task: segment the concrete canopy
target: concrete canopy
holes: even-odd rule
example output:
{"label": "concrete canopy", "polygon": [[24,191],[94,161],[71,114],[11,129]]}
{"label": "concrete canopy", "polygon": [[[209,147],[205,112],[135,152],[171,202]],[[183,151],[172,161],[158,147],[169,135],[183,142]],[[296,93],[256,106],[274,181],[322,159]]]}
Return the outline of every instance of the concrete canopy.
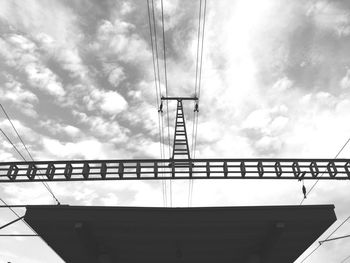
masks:
{"label": "concrete canopy", "polygon": [[82,263],[168,263],[172,262],[197,263],[235,263],[281,263],[294,262],[336,219],[333,205],[291,206],[235,207],[172,208],[111,207],[98,207],[68,206],[28,206],[25,219],[30,225],[61,257],[65,262]]}

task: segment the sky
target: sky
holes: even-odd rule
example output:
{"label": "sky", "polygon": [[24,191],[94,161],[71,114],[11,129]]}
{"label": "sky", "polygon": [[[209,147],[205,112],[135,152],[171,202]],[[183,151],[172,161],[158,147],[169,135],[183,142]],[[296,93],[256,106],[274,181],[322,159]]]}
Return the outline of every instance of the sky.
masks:
{"label": "sky", "polygon": [[[36,160],[160,158],[157,108],[146,0],[121,1],[65,0],[0,0],[0,100]],[[207,5],[196,157],[203,158],[256,158],[260,157],[293,158],[334,158],[350,135],[350,2],[346,0],[293,0],[207,0]],[[169,96],[194,96],[199,1],[164,0],[164,15]],[[193,206],[298,205],[302,198],[301,183],[296,181],[246,180],[219,181],[207,180],[203,181],[195,180],[193,191]],[[80,205],[137,206],[163,206],[162,182],[124,181],[51,183],[50,186],[62,204]],[[64,262],[39,238],[0,238],[0,262],[57,263]],[[303,204],[334,204],[338,220],[325,234],[324,238],[350,214],[349,182],[320,181]],[[0,184],[0,196],[10,204],[56,204],[41,183],[22,184]],[[350,238],[323,244],[306,262],[315,263],[340,262],[350,254]],[[172,201],[174,206],[187,207],[189,182],[176,180],[172,185]],[[0,141],[0,161],[13,161],[21,159],[3,136]],[[0,128],[24,151],[5,116],[0,113]],[[160,1],[155,0],[155,6],[159,51],[162,52]],[[185,102],[186,120],[190,139],[192,134],[193,104]],[[31,233],[20,221],[0,233]],[[14,216],[9,210],[0,209],[0,226],[12,220]],[[338,236],[350,233],[350,221],[334,234]],[[169,108],[171,128],[174,126],[175,105],[170,103]],[[162,56],[160,56],[162,95],[165,95]],[[350,158],[349,145],[340,153],[339,158]],[[305,185],[309,190],[313,181],[306,181]],[[316,242],[297,262],[316,246]],[[17,208],[18,213],[22,215],[25,211]],[[168,199],[170,183],[167,187]]]}

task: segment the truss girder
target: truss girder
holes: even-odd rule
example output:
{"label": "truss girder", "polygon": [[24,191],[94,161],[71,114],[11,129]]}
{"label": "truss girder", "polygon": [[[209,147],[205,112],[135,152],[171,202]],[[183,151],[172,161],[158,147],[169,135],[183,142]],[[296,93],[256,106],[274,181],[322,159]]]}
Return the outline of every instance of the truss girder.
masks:
{"label": "truss girder", "polygon": [[185,179],[294,179],[349,180],[350,178],[350,159],[233,159],[185,159],[181,160],[157,159],[139,159],[137,160],[96,160],[52,161],[22,162],[4,162],[0,163],[0,182],[23,182],[46,181],[76,181],[109,180],[142,180]]}

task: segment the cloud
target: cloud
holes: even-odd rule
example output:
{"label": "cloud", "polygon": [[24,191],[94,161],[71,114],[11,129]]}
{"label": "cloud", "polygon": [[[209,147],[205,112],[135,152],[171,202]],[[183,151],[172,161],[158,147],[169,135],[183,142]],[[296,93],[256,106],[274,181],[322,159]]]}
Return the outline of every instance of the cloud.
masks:
{"label": "cloud", "polygon": [[118,87],[121,82],[126,79],[125,73],[122,67],[119,67],[115,65],[109,70],[108,75],[108,80],[110,84],[114,87]]}
{"label": "cloud", "polygon": [[275,92],[282,92],[287,90],[291,88],[293,85],[292,81],[286,77],[284,77],[279,79],[278,79],[273,86],[272,89]]}
{"label": "cloud", "polygon": [[0,46],[4,47],[6,51],[0,53],[5,59],[8,66],[26,74],[29,84],[57,98],[60,99],[66,94],[61,82],[58,79],[57,75],[54,73],[45,65],[44,60],[41,56],[36,45],[33,41],[26,37],[22,35],[14,34],[10,34],[8,37],[0,42]]}
{"label": "cloud", "polygon": [[344,89],[349,89],[350,87],[350,70],[347,70],[346,74],[345,75],[341,80],[340,83],[340,87]]}
{"label": "cloud", "polygon": [[21,32],[27,32],[32,35],[43,33],[47,34],[58,41],[69,43],[76,40],[80,35],[76,24],[77,20],[76,16],[69,7],[65,6],[63,2],[59,2],[54,0],[50,0],[43,2],[32,0],[24,1],[17,0],[13,1],[1,1],[0,6],[0,17],[7,23]]}
{"label": "cloud", "polygon": [[58,140],[49,138],[43,138],[42,141],[43,149],[47,154],[47,156],[51,156],[51,158],[58,159],[56,158],[63,159],[106,159],[111,156],[122,156],[120,151],[118,152],[111,143],[102,143],[95,139],[91,138],[85,138],[76,142],[72,143],[72,142],[63,143]]}
{"label": "cloud", "polygon": [[341,2],[337,3],[338,2],[322,1],[317,1],[308,9],[308,15],[312,17],[315,21],[316,25],[323,29],[331,31],[335,33],[339,36],[350,36],[350,14],[349,10],[343,8]]}
{"label": "cloud", "polygon": [[117,143],[122,142],[126,142],[130,133],[130,132],[127,128],[123,127],[119,124],[117,120],[111,120],[105,119],[100,116],[89,116],[85,113],[74,111],[73,114],[77,117],[77,121],[82,124],[87,124],[89,132],[90,132],[101,139],[106,139]]}
{"label": "cloud", "polygon": [[115,91],[106,91],[102,90],[94,89],[91,93],[90,95],[84,97],[91,109],[95,108],[99,108],[102,112],[111,115],[115,115],[127,109],[128,105],[127,101],[117,92]]}
{"label": "cloud", "polygon": [[49,69],[45,67],[42,65],[34,63],[30,63],[25,66],[25,71],[27,74],[29,83],[34,87],[42,90],[43,91],[48,93],[60,99],[64,96],[65,96],[66,93],[62,85],[58,80],[56,75]]}
{"label": "cloud", "polygon": [[78,128],[74,126],[65,124],[59,123],[55,121],[49,120],[45,120],[47,121],[40,121],[40,126],[48,130],[52,135],[56,136],[62,134],[60,135],[64,135],[70,140],[73,138],[75,138],[82,135],[83,134],[81,130]]}
{"label": "cloud", "polygon": [[9,78],[8,82],[5,83],[0,90],[0,96],[4,101],[8,101],[24,114],[31,117],[37,117],[38,115],[35,109],[35,105],[38,104],[39,99],[38,98],[35,94],[28,90],[26,90],[22,88],[22,84],[15,80],[11,78]]}
{"label": "cloud", "polygon": [[62,42],[56,40],[49,35],[44,33],[40,33],[34,36],[34,37],[38,42],[39,47],[48,54],[49,54],[50,58],[58,62],[60,67],[65,70],[69,72],[70,77],[74,78],[78,77],[81,80],[85,80],[89,72],[87,66],[83,62],[78,49],[78,43],[73,43],[75,44],[70,43]]}
{"label": "cloud", "polygon": [[150,61],[151,55],[150,51],[147,44],[135,31],[135,26],[127,22],[116,19],[113,23],[107,20],[103,20],[97,31],[96,40],[91,46],[92,50],[105,57],[108,62],[108,57],[115,58],[119,60],[131,63],[137,63],[146,61]]}

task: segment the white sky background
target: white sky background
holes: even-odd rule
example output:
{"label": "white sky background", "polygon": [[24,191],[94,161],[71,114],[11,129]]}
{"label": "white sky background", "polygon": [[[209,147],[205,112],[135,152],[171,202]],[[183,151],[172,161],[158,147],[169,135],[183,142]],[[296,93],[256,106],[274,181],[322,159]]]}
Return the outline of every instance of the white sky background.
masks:
{"label": "white sky background", "polygon": [[[68,0],[26,1],[0,0],[0,102],[4,105],[35,159],[119,159],[160,157],[154,82],[146,0],[130,1],[104,1]],[[296,0],[292,1],[274,0],[208,0],[197,150],[196,157],[247,157],[333,158],[350,136],[350,1]],[[187,96],[194,94],[196,44],[198,16],[198,1],[164,1],[167,48],[169,95]],[[223,181],[194,181],[193,206],[259,205],[298,205],[302,197],[300,181]],[[113,182],[55,183],[50,184],[61,203],[75,205],[163,206],[161,182]],[[62,262],[49,247],[37,238],[0,238],[0,262]],[[342,219],[350,215],[349,182],[320,182],[304,204],[335,204],[339,221],[331,229],[338,225]],[[53,204],[53,200],[40,183],[34,184],[0,184],[0,197],[12,204]],[[307,262],[323,263],[338,262],[350,254],[350,239],[323,245]],[[175,206],[187,206],[188,182],[175,181],[173,185],[173,202]],[[0,142],[0,161],[20,160],[11,147],[3,138]],[[5,116],[0,115],[0,127],[14,140],[18,142]],[[17,223],[1,233],[29,233],[22,223]],[[13,220],[14,216],[8,210],[0,209],[0,225]],[[335,235],[350,234],[349,222]],[[192,126],[192,114],[187,117],[188,131]],[[350,157],[350,146],[339,157]],[[193,104],[184,104],[189,112]],[[309,189],[314,182],[306,182]]]}

